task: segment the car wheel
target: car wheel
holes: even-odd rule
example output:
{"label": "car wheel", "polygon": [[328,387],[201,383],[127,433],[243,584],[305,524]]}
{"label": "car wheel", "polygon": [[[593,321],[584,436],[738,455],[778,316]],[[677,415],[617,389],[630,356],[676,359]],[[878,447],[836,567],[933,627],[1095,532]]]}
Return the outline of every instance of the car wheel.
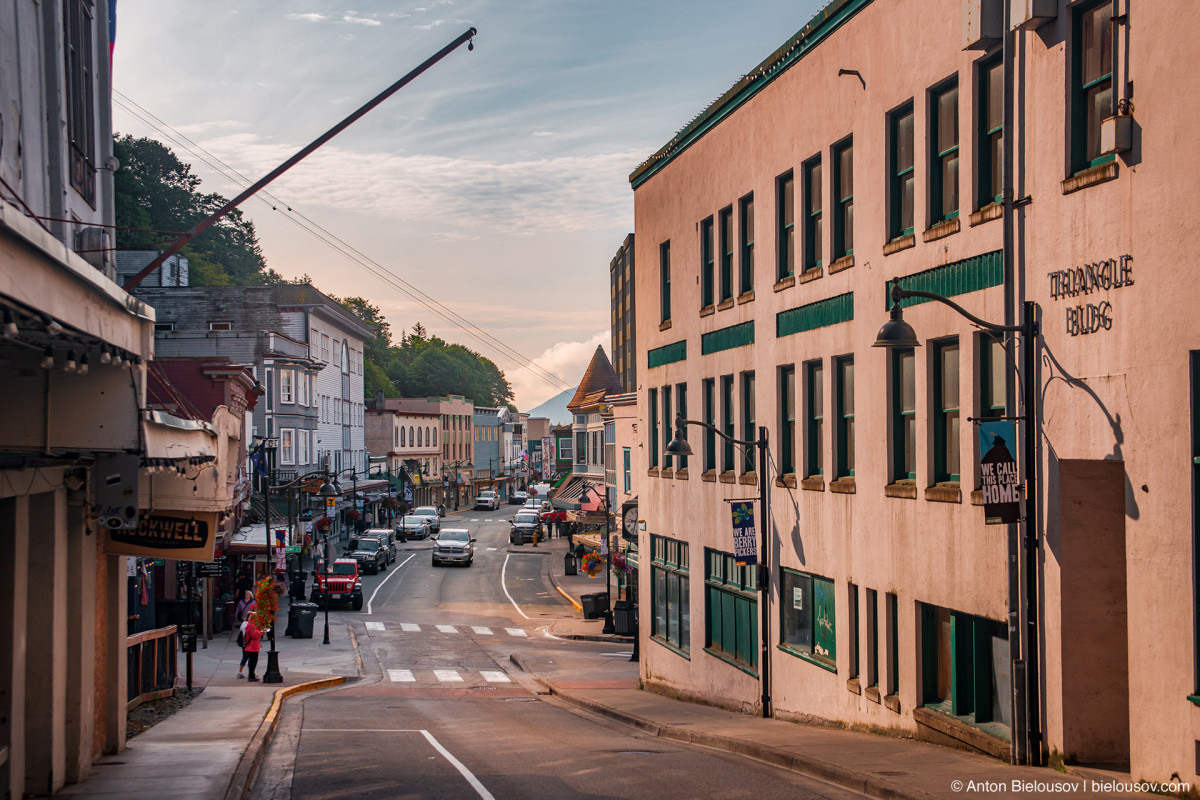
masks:
{"label": "car wheel", "polygon": [[360,597],[354,599],[352,606],[353,610],[358,611],[362,610],[363,604],[363,599]]}

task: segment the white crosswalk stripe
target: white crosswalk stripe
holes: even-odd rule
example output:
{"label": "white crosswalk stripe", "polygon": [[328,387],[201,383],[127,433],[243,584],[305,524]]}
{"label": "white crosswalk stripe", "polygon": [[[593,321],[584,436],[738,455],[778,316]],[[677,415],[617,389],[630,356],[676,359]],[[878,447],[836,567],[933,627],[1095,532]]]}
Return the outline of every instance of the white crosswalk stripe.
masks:
{"label": "white crosswalk stripe", "polygon": [[485,549],[488,551],[496,551],[499,549],[495,547],[489,547]]}
{"label": "white crosswalk stripe", "polygon": [[419,632],[422,630],[418,624],[410,623],[401,623],[401,627],[402,631],[407,632]]}
{"label": "white crosswalk stripe", "polygon": [[378,622],[372,622],[368,621],[365,624],[367,630],[372,631],[384,631],[385,629],[384,623]]}
{"label": "white crosswalk stripe", "polygon": [[451,625],[445,625],[439,624],[435,626],[439,632],[446,633],[458,633],[457,629]]}
{"label": "white crosswalk stripe", "polygon": [[401,669],[388,669],[387,671],[389,679],[394,682],[415,682],[416,679],[412,671]]}
{"label": "white crosswalk stripe", "polygon": [[472,630],[479,635],[493,635],[491,629],[487,627],[476,626],[472,626]]}
{"label": "white crosswalk stripe", "polygon": [[464,680],[457,670],[447,669],[435,669],[433,672],[436,678],[442,682],[461,682]]}
{"label": "white crosswalk stripe", "polygon": [[480,673],[489,683],[500,683],[511,682],[510,678],[502,672],[498,671],[481,671]]}
{"label": "white crosswalk stripe", "polygon": [[527,635],[525,631],[520,628],[511,628],[504,628],[508,634],[515,637],[526,637]]}

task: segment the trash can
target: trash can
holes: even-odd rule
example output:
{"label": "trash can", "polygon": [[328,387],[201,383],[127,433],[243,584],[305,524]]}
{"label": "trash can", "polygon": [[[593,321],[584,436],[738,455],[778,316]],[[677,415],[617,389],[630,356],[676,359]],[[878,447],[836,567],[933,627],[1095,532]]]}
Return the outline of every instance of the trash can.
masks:
{"label": "trash can", "polygon": [[288,626],[285,634],[297,639],[304,639],[313,638],[314,623],[318,607],[316,603],[300,602],[295,602],[290,605],[288,617]]}
{"label": "trash can", "polygon": [[613,610],[613,617],[615,634],[621,636],[633,636],[635,632],[637,608],[631,600],[619,600],[614,603]]}
{"label": "trash can", "polygon": [[573,554],[569,551],[567,551],[564,556],[564,574],[568,576],[577,575],[577,563]]}
{"label": "trash can", "polygon": [[580,600],[584,615],[586,619],[595,619],[603,617],[609,606],[608,592],[600,592],[598,593],[581,595]]}
{"label": "trash can", "polygon": [[305,596],[305,591],[307,576],[307,571],[303,570],[296,570],[291,573],[289,580],[290,584],[290,597],[295,601],[303,601]]}

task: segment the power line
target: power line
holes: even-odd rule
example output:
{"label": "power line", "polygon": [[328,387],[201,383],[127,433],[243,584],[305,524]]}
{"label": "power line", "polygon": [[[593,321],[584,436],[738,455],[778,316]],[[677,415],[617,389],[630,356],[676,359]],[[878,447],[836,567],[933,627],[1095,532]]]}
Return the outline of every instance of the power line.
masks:
{"label": "power line", "polygon": [[[289,220],[371,274],[399,291],[415,302],[496,352],[519,368],[528,370],[535,377],[557,389],[573,388],[571,384],[539,365],[533,360],[445,305],[274,195],[264,190],[258,198]],[[121,92],[114,90],[115,102],[133,116],[197,157],[224,178],[238,185],[249,183],[249,179],[234,168]]]}

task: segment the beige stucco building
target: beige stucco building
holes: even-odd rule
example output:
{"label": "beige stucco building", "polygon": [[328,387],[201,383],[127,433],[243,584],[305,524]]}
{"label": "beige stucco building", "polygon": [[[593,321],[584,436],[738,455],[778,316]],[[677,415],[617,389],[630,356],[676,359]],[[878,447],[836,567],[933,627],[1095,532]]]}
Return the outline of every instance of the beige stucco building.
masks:
{"label": "beige stucco building", "polygon": [[[1003,199],[1004,61],[988,0],[836,0],[634,171],[640,444],[642,663],[645,685],[749,710],[762,710],[761,653],[769,658],[772,713],[920,735],[1006,756],[1024,706],[1013,699],[1013,675],[1029,668],[1034,751],[1051,760],[1128,764],[1134,778],[1196,780],[1200,733],[1197,615],[1197,487],[1200,483],[1200,342],[1190,244],[1200,232],[1189,195],[1200,176],[1192,151],[1200,90],[1169,66],[1200,63],[1200,9],[1185,0],[1058,2],[1044,19],[1026,19],[1020,2],[1012,44],[1013,202]],[[975,419],[1025,415],[1035,419],[1038,490],[1029,530],[1036,538],[1032,628],[1028,652],[1009,633],[1009,528],[984,523]],[[922,346],[906,352],[872,348],[894,281],[949,297],[985,321],[1016,324],[1022,301],[1036,302],[1042,330],[1036,344],[1036,409],[1020,409],[1015,355],[950,308],[928,301],[905,310]],[[765,479],[769,494],[768,585],[760,596],[753,569],[735,566],[728,499],[756,498]],[[686,433],[695,453],[684,464],[663,454],[677,412],[745,440],[769,433],[769,474],[759,475],[755,458],[692,425]],[[768,603],[766,647],[759,643],[762,598]]]}

